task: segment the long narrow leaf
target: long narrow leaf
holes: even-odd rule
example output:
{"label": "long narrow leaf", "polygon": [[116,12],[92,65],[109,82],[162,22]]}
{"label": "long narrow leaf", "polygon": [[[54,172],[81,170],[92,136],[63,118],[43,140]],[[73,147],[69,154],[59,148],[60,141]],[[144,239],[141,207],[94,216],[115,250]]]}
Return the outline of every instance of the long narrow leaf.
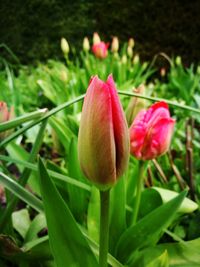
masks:
{"label": "long narrow leaf", "polygon": [[39,168],[41,187],[41,191],[44,205],[48,228],[50,245],[54,256],[57,267],[72,266],[89,266],[93,267],[98,266],[97,260],[96,259],[87,242],[76,223],[68,207],[60,195],[55,186],[52,182],[41,160],[39,160]]}

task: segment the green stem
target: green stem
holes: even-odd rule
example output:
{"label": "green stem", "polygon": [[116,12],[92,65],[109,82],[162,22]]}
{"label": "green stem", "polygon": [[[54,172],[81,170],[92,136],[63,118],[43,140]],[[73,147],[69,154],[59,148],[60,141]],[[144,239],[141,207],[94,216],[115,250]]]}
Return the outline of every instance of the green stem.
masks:
{"label": "green stem", "polygon": [[107,267],[108,246],[109,238],[109,196],[110,190],[105,191],[101,191],[100,189],[100,200],[101,204],[100,215],[100,238],[99,257],[99,266],[102,267]]}
{"label": "green stem", "polygon": [[165,99],[156,97],[145,96],[143,95],[131,92],[124,91],[118,90],[118,93],[122,95],[129,96],[134,96],[140,98],[149,100],[154,101],[164,101],[170,105],[183,109],[193,112],[198,113],[200,113],[200,110],[196,108],[178,103],[174,102],[170,100]]}
{"label": "green stem", "polygon": [[133,209],[132,224],[134,225],[136,224],[139,210],[140,202],[141,198],[141,194],[143,185],[144,172],[145,173],[148,162],[140,161],[139,162],[139,174],[137,180],[136,196],[135,199],[133,207]]}

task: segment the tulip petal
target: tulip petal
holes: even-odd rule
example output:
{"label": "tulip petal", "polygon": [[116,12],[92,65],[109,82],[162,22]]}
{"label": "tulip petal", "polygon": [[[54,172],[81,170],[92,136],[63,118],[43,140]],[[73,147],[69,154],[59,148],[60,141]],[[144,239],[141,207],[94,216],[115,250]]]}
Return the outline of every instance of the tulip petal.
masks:
{"label": "tulip petal", "polygon": [[127,166],[129,157],[129,135],[128,128],[124,112],[120,102],[112,75],[109,75],[107,82],[106,82],[110,90],[111,99],[112,105],[112,116],[114,131],[115,146],[116,152],[116,167],[117,177],[121,176]]}

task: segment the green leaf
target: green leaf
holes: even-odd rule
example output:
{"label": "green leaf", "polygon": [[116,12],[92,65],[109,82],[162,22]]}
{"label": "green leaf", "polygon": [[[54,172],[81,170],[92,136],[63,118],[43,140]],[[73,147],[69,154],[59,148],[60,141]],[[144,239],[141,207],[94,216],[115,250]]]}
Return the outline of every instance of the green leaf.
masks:
{"label": "green leaf", "polygon": [[[27,162],[29,158],[30,154],[21,146],[13,142],[11,142],[7,145],[6,149],[9,154],[12,158],[15,158],[22,161],[26,161]],[[40,195],[40,193],[38,181],[36,173],[31,172],[30,176],[28,180],[28,184],[33,192],[38,193],[36,194]],[[18,164],[17,165],[17,166],[19,169],[21,173],[24,169],[22,165]]]}
{"label": "green leaf", "polygon": [[9,177],[6,175],[0,172],[0,184],[1,184],[10,191],[16,196],[35,209],[36,211],[41,212],[43,211],[43,206],[41,201],[32,194],[26,190],[14,180]]}
{"label": "green leaf", "polygon": [[152,261],[147,265],[144,266],[146,267],[168,267],[169,265],[169,260],[167,251],[164,251],[161,255]]}
{"label": "green leaf", "polygon": [[[67,185],[69,197],[69,206],[76,220],[80,221],[78,222],[83,222],[87,209],[88,200],[89,196],[88,192],[81,189],[72,185],[69,184]],[[69,149],[69,154],[70,156],[68,162],[68,172],[69,176],[81,182],[86,183],[87,181],[85,177],[83,175],[81,171],[80,166],[78,159],[77,145],[77,141],[74,137],[71,141]],[[76,200],[79,199],[79,201]]]}
{"label": "green leaf", "polygon": [[13,212],[12,214],[12,218],[13,226],[20,234],[23,238],[24,238],[27,232],[31,222],[28,211],[27,209],[21,209],[21,210]]}
{"label": "green leaf", "polygon": [[[188,198],[185,198],[182,203],[178,210],[178,212],[183,213],[190,213],[197,209],[198,208],[198,204]],[[160,195],[162,199],[163,203],[165,203],[177,196],[178,194],[177,192],[162,188],[154,187],[151,188],[155,190],[160,193]]]}
{"label": "green leaf", "polygon": [[200,259],[200,238],[197,239],[185,242],[177,243],[172,243],[160,244],[154,247],[147,248],[139,252],[139,254],[137,258],[137,260],[133,261],[135,262],[129,266],[133,267],[138,267],[141,261],[143,261],[145,265],[146,264],[156,258],[161,254],[167,251],[169,258],[169,266],[172,267],[199,267]]}
{"label": "green leaf", "polygon": [[40,117],[46,113],[47,111],[46,107],[45,109],[40,109],[42,110],[35,111],[31,113],[23,115],[12,120],[4,122],[0,124],[0,132],[2,132],[16,127],[21,125],[21,124],[31,120],[34,120]]}
{"label": "green leaf", "polygon": [[161,233],[169,226],[173,219],[184,198],[185,198],[186,192],[183,192],[175,198],[163,205],[157,208],[147,215],[140,220],[139,220],[137,224],[127,229],[123,235],[121,236],[117,246],[117,254],[119,259],[123,262],[127,262],[130,256],[139,249],[143,248],[146,246],[154,244],[158,241]]}
{"label": "green leaf", "polygon": [[98,266],[97,260],[96,259],[87,242],[75,221],[68,207],[61,197],[57,190],[55,186],[50,179],[48,174],[41,160],[39,158],[39,168],[41,187],[41,191],[44,205],[48,228],[50,245],[54,256],[57,267],[72,266],[89,266],[93,267]]}
{"label": "green leaf", "polygon": [[26,243],[30,241],[34,240],[38,238],[38,234],[40,231],[46,227],[47,227],[45,215],[42,213],[41,213],[37,215],[36,216],[31,223],[26,233],[25,239],[24,242]]}

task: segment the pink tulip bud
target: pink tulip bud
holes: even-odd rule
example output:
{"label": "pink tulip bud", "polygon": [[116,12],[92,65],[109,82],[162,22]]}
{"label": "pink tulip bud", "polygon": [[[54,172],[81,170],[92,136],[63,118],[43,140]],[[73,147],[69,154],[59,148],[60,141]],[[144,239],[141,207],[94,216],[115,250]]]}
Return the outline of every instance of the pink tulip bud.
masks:
{"label": "pink tulip bud", "polygon": [[151,106],[148,110],[144,110],[140,111],[134,120],[130,128],[130,138],[131,146],[130,150],[132,155],[141,160],[149,160],[157,157],[165,153],[168,149],[170,145],[172,135],[175,122],[175,120],[170,117],[170,115],[167,103],[163,102],[157,102]]}
{"label": "pink tulip bud", "polygon": [[[6,103],[2,101],[0,101],[0,123],[6,122],[7,121],[13,118],[14,116],[14,111],[13,107],[9,110],[11,111],[9,111]],[[11,131],[4,131],[6,132],[1,132],[0,135],[0,140],[1,140],[7,136],[10,132]]]}
{"label": "pink tulip bud", "polygon": [[82,169],[87,178],[96,184],[101,190],[105,190],[112,186],[116,181],[124,172],[127,166],[129,157],[129,135],[128,128],[123,110],[118,97],[112,75],[110,75],[105,83],[96,76],[91,79],[84,101],[80,125],[78,140],[79,161]]}
{"label": "pink tulip bud", "polygon": [[107,57],[108,52],[108,48],[109,44],[107,44],[104,42],[99,42],[101,43],[97,43],[92,46],[92,50],[94,54],[97,58],[103,59]]}

